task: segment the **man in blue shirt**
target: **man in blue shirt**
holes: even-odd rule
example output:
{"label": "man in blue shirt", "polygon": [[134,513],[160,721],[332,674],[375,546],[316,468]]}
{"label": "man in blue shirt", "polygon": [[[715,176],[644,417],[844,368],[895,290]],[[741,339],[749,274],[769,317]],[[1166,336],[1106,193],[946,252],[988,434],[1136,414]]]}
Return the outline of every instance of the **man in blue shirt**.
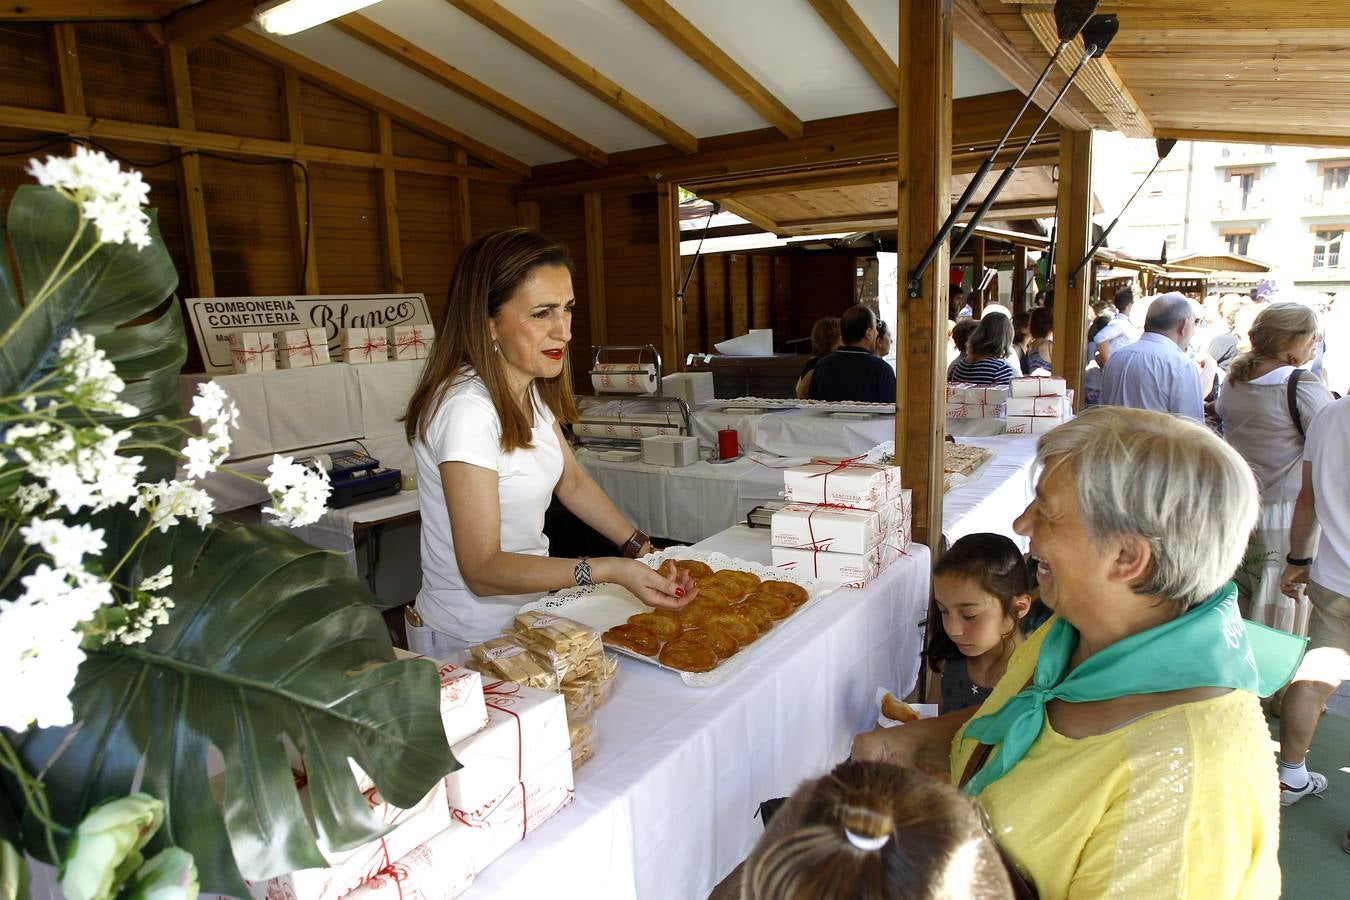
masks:
{"label": "man in blue shirt", "polygon": [[1139,340],[1112,352],[1102,371],[1101,403],[1167,412],[1200,422],[1204,421],[1203,399],[1207,391],[1206,384],[1212,384],[1214,371],[1212,359],[1203,355],[1199,366],[1185,352],[1200,320],[1191,300],[1178,292],[1160,295],[1150,304],[1145,323],[1145,332]]}
{"label": "man in blue shirt", "polygon": [[896,379],[894,371],[887,362],[873,355],[877,332],[875,315],[871,309],[863,305],[855,305],[843,313],[840,326],[842,346],[816,364],[808,396],[814,400],[892,403],[896,401]]}

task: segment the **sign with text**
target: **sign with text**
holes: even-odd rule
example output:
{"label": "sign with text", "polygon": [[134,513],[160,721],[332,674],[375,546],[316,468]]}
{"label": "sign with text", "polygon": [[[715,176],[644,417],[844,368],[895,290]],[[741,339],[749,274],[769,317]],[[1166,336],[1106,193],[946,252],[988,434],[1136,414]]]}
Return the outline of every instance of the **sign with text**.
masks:
{"label": "sign with text", "polygon": [[228,335],[243,332],[276,332],[296,328],[324,328],[331,357],[340,360],[340,332],[348,328],[369,328],[382,330],[390,326],[409,324],[431,325],[424,294],[414,294],[233,297],[213,298],[190,298],[186,301],[189,319],[196,337],[206,373],[227,373],[232,371]]}

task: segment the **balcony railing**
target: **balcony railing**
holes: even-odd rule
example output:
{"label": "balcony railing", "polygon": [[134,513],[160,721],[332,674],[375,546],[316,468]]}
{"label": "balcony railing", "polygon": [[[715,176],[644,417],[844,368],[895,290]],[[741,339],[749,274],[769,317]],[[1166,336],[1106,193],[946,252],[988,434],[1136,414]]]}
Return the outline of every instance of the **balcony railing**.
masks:
{"label": "balcony railing", "polygon": [[1253,217],[1263,217],[1267,208],[1267,200],[1265,188],[1259,185],[1253,187],[1244,194],[1239,188],[1225,184],[1219,191],[1217,199],[1217,208],[1220,215],[1239,218],[1242,214],[1249,214]]}
{"label": "balcony railing", "polygon": [[1308,207],[1328,212],[1337,212],[1350,210],[1350,186],[1346,187],[1326,188],[1323,179],[1319,178],[1311,183],[1311,187],[1304,198]]}

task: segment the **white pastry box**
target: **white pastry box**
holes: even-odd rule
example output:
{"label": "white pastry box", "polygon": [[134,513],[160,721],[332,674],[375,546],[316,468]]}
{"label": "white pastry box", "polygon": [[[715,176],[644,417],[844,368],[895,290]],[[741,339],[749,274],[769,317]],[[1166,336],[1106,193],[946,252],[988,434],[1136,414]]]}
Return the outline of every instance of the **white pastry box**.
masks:
{"label": "white pastry box", "polygon": [[1006,420],[1006,433],[1015,434],[1043,434],[1048,432],[1063,423],[1063,419],[1056,417],[1015,416],[1009,415]]}
{"label": "white pastry box", "polygon": [[1063,418],[1071,412],[1071,406],[1068,396],[1037,396],[1035,397],[1018,397],[1010,398],[1007,402],[1007,415],[1012,416],[1022,416]]}
{"label": "white pastry box", "polygon": [[1062,396],[1066,394],[1066,383],[1063,378],[1050,376],[1040,376],[1036,377],[1015,377],[1010,382],[1011,398],[1029,397]]}
{"label": "white pastry box", "polygon": [[662,391],[665,396],[682,399],[691,409],[714,400],[714,375],[710,372],[697,372],[695,373],[676,373],[664,376],[662,380]]}
{"label": "white pastry box", "polygon": [[674,435],[657,435],[642,438],[641,442],[643,462],[648,464],[677,467],[691,465],[699,460],[698,439],[694,437]]}

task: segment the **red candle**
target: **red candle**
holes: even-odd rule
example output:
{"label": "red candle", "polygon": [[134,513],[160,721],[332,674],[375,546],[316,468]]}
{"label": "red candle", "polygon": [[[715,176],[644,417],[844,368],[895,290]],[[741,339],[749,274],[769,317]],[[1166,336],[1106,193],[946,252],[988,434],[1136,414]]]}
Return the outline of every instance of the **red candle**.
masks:
{"label": "red candle", "polygon": [[719,459],[731,459],[740,455],[738,433],[735,429],[723,429],[718,432]]}

